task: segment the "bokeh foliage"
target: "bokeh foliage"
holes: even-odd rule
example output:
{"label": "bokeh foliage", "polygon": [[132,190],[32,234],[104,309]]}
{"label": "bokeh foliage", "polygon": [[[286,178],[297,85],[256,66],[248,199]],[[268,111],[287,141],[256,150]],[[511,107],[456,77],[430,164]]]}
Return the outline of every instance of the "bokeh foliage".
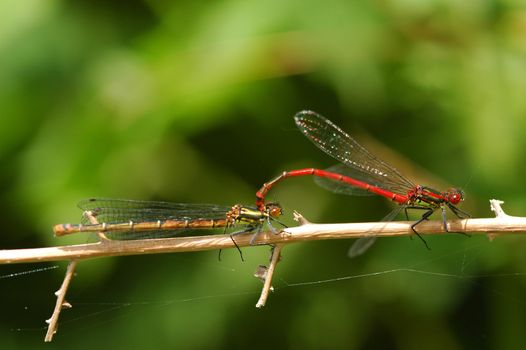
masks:
{"label": "bokeh foliage", "polygon": [[[522,191],[525,171],[526,89],[526,7],[519,1],[330,1],[197,1],[182,3],[156,0],[107,2],[103,1],[7,0],[0,3],[0,190],[3,228],[2,249],[84,242],[86,237],[55,239],[50,229],[54,223],[78,221],[77,199],[97,196],[229,204],[252,203],[258,186],[283,170],[298,167],[327,167],[334,163],[296,132],[291,116],[300,109],[313,109],[333,120],[413,178],[441,187],[453,184],[463,186],[468,194],[464,207],[475,216],[489,216],[488,198],[502,198],[510,214],[523,215],[526,204]],[[504,273],[525,271],[524,237],[504,237],[490,243],[483,237],[444,236],[428,238],[433,250],[427,252],[417,239],[383,239],[364,258],[347,259],[348,241],[318,242],[287,247],[277,273],[276,290],[264,311],[253,308],[261,284],[251,277],[252,270],[269,256],[266,248],[245,249],[247,261],[242,264],[234,251],[228,251],[220,262],[215,252],[118,258],[82,263],[69,296],[75,309],[64,312],[55,345],[91,349],[96,347],[233,348],[284,346],[290,348],[398,348],[402,349],[519,348],[525,341],[525,276],[496,277]],[[2,310],[0,340],[3,349],[43,346],[43,320],[50,315],[63,268],[51,272],[1,279]],[[316,222],[379,220],[391,207],[382,198],[349,198],[325,192],[306,178],[284,183],[271,195],[285,206],[288,223],[294,208]],[[397,269],[410,268],[427,272],[396,272],[337,282],[295,287],[286,284]],[[3,266],[2,276],[34,266]],[[433,275],[432,271],[456,276]]]}

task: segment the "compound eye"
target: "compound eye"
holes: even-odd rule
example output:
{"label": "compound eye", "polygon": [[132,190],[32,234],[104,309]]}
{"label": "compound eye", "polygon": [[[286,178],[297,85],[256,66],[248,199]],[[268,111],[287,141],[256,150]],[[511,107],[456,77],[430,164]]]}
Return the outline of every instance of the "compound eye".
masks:
{"label": "compound eye", "polygon": [[453,193],[452,195],[451,193],[449,200],[451,204],[458,204],[462,199],[462,195],[461,195],[458,193]]}
{"label": "compound eye", "polygon": [[273,209],[272,207],[269,213],[270,216],[275,217],[279,217],[282,213],[282,212],[281,208],[277,207],[273,207]]}

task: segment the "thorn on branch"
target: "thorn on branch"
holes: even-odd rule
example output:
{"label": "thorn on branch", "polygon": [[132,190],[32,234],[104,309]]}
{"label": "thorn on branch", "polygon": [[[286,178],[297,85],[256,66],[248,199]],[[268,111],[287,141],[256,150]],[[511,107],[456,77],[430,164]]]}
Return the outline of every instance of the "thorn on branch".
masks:
{"label": "thorn on branch", "polygon": [[504,204],[504,201],[495,199],[491,199],[490,202],[490,208],[495,214],[497,218],[507,218],[508,216],[504,211],[501,206],[501,204]]}
{"label": "thorn on branch", "polygon": [[[508,215],[507,215],[502,208],[501,205],[504,204],[504,201],[495,199],[491,199],[490,202],[490,208],[495,214],[497,219],[508,219],[513,217]],[[488,232],[487,235],[489,241],[493,241],[498,235],[499,237],[499,233],[493,232]]]}
{"label": "thorn on branch", "polygon": [[303,215],[296,211],[294,211],[293,214],[293,219],[298,222],[301,224],[299,225],[306,225],[311,223],[303,216]]}

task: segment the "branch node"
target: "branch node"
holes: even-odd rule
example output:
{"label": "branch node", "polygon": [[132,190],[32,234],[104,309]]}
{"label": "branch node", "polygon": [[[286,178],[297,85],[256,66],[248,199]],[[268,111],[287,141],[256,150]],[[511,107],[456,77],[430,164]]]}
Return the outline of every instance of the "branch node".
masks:
{"label": "branch node", "polygon": [[[268,267],[264,265],[259,265],[254,273],[254,277],[258,278],[262,283],[265,283],[265,281],[268,275]],[[274,290],[274,289],[271,285],[270,290],[272,293]]]}

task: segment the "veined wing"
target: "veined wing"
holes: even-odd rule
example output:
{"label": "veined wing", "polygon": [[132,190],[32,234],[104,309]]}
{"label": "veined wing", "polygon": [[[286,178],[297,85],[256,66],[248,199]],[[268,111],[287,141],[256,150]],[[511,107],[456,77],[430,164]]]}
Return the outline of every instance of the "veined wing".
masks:
{"label": "veined wing", "polygon": [[[78,207],[84,211],[90,211],[99,223],[116,223],[134,221],[132,222],[167,220],[197,220],[201,219],[214,220],[224,219],[231,207],[211,204],[174,203],[168,202],[128,200],[121,199],[91,198],[79,202]],[[83,224],[91,224],[87,218],[83,218]]]}
{"label": "veined wing", "polygon": [[392,191],[394,193],[405,195],[410,190],[414,188],[414,184],[403,176],[398,170],[373,155],[340,128],[324,117],[312,111],[303,111],[296,114],[294,118],[298,127],[305,136],[313,142],[316,146],[329,155],[342,163],[352,170],[345,170],[344,166],[338,169],[342,174],[347,173],[356,179],[384,189]]}

